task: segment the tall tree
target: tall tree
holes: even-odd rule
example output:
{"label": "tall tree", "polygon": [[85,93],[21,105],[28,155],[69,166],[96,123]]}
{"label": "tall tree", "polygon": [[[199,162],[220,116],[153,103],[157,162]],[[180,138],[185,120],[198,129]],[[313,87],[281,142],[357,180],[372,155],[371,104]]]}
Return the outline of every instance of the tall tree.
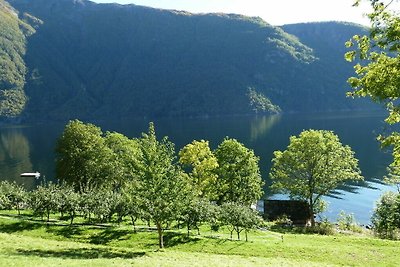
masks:
{"label": "tall tree", "polygon": [[137,176],[138,182],[137,192],[141,201],[141,207],[146,217],[155,223],[159,237],[159,244],[160,248],[164,248],[163,233],[167,225],[179,216],[188,197],[190,196],[188,178],[176,162],[174,144],[164,137],[161,141],[157,140],[153,123],[150,123],[148,133],[144,133],[139,143],[140,150],[139,159],[135,168]]}
{"label": "tall tree", "polygon": [[76,188],[81,190],[88,187],[96,187],[111,183],[107,178],[112,170],[110,167],[112,151],[106,145],[100,128],[92,124],[86,124],[78,120],[68,122],[61,136],[58,140],[56,146],[56,174],[57,178],[70,184],[74,184]]}
{"label": "tall tree", "polygon": [[[361,172],[358,166],[358,160],[354,157],[354,153],[349,146],[342,145],[337,135],[330,131],[320,130],[308,130],[301,133],[298,137],[294,136],[290,137],[290,143],[285,151],[275,151],[270,176],[272,180],[271,188],[274,192],[288,194],[290,198],[295,199],[304,200],[308,202],[312,214],[316,214],[320,211],[321,197],[328,194],[346,181],[351,180],[362,180]],[[314,216],[312,216],[312,225],[315,226]]]}
{"label": "tall tree", "polygon": [[[355,90],[348,95],[360,97],[369,97],[374,101],[382,104],[389,110],[389,115],[385,121],[390,124],[400,123],[400,105],[398,99],[400,95],[400,18],[397,12],[392,5],[396,1],[392,0],[364,0],[371,3],[372,11],[368,16],[371,23],[371,27],[369,35],[360,36],[356,35],[345,45],[353,50],[346,53],[345,58],[349,61],[353,61],[357,62],[354,67],[356,76],[348,79],[349,84]],[[393,146],[393,161],[389,168],[390,174],[389,183],[400,184],[400,133],[394,132],[389,135],[379,137],[383,146]],[[356,0],[355,4],[356,6],[363,0]]]}
{"label": "tall tree", "polygon": [[134,170],[140,153],[139,142],[137,139],[130,139],[122,134],[114,132],[107,132],[105,138],[105,144],[112,152],[110,162],[110,168],[112,168],[112,172],[113,180],[120,185],[127,183],[135,183]]}
{"label": "tall tree", "polygon": [[218,163],[216,158],[209,146],[209,142],[204,140],[196,141],[196,140],[182,148],[179,152],[179,161],[184,167],[188,167],[190,171],[189,175],[191,179],[193,189],[194,189],[199,197],[204,198],[212,199],[216,196],[215,185],[217,179],[217,175],[215,171],[218,166]]}
{"label": "tall tree", "polygon": [[219,194],[218,201],[219,203],[228,202],[234,202],[246,205],[250,205],[256,202],[262,196],[262,191],[263,181],[262,181],[258,164],[259,158],[254,154],[253,150],[247,148],[235,139],[226,138],[218,147],[215,152],[219,167],[217,169],[218,178],[217,185],[217,189]]}

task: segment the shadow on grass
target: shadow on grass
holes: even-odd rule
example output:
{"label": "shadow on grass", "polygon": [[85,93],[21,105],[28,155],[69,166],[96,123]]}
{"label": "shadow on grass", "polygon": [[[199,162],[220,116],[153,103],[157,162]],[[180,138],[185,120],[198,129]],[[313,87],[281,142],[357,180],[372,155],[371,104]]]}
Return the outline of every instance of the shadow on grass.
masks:
{"label": "shadow on grass", "polygon": [[24,231],[29,231],[41,228],[44,225],[41,223],[37,223],[26,221],[17,221],[19,222],[15,222],[7,224],[0,224],[0,232],[7,233],[12,233]]}
{"label": "shadow on grass", "polygon": [[111,229],[106,229],[91,237],[89,242],[93,244],[104,245],[105,245],[112,241],[117,240],[125,240],[129,238],[128,234],[129,235],[132,234],[132,231],[126,230],[121,230],[110,228]]}
{"label": "shadow on grass", "polygon": [[[194,237],[188,237],[187,234],[176,232],[167,232],[165,233],[164,234],[164,245],[167,247],[172,247],[185,244],[194,243],[198,242],[201,239]],[[157,239],[158,241],[158,237],[157,235]]]}
{"label": "shadow on grass", "polygon": [[117,258],[130,259],[144,256],[146,252],[134,252],[112,251],[111,249],[95,248],[78,248],[74,249],[68,249],[56,251],[54,250],[48,250],[34,249],[30,250],[24,249],[18,249],[16,253],[25,256],[51,257],[59,258],[80,259],[87,259],[106,258],[110,259],[113,258]]}
{"label": "shadow on grass", "polygon": [[62,236],[66,238],[70,238],[75,236],[80,235],[84,232],[84,229],[82,227],[74,226],[54,226],[52,227],[47,227],[46,230],[47,232],[52,233],[57,235]]}

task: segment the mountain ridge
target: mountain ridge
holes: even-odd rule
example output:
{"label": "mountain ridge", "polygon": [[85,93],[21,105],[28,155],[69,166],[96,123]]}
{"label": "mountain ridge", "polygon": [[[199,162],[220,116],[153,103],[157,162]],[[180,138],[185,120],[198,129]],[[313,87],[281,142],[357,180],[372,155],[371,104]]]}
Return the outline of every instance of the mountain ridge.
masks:
{"label": "mountain ridge", "polygon": [[[23,117],[26,121],[36,120],[81,118],[86,119],[98,118],[184,116],[213,116],[250,114],[254,113],[248,94],[250,87],[285,112],[301,112],[359,108],[345,97],[346,80],[351,74],[351,66],[337,57],[344,48],[344,43],[325,48],[318,47],[317,40],[324,33],[319,32],[318,38],[311,41],[304,32],[292,25],[276,27],[258,18],[232,14],[193,14],[181,11],[156,9],[134,5],[98,4],[84,0],[9,0],[10,5],[19,13],[41,22],[35,24],[35,33],[27,37],[26,52],[23,56],[26,72],[23,90],[28,100],[26,106],[17,117]],[[331,25],[348,29],[345,34],[348,38],[364,29],[335,22]],[[331,78],[321,78],[321,68],[326,72],[334,72],[336,66],[341,69]],[[316,26],[303,24],[303,28],[311,28]],[[332,50],[333,59],[327,50]]]}

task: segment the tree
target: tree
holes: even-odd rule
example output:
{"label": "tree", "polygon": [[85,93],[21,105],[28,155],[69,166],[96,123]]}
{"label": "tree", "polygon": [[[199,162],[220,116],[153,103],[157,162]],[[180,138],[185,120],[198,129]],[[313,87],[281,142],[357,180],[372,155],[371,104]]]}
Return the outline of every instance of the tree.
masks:
{"label": "tree", "polygon": [[222,224],[227,226],[230,233],[230,237],[232,240],[232,234],[234,230],[237,235],[237,239],[240,240],[240,233],[244,230],[246,234],[246,241],[248,241],[247,234],[249,230],[254,228],[259,225],[262,220],[260,216],[258,215],[256,211],[252,210],[251,208],[237,203],[228,202],[221,205],[220,214],[220,220]]}
{"label": "tree", "polygon": [[[400,122],[400,107],[398,99],[400,96],[400,27],[400,19],[396,10],[391,9],[393,0],[369,0],[373,11],[368,16],[371,23],[371,27],[369,35],[361,36],[357,35],[347,42],[346,46],[352,49],[345,54],[345,58],[349,61],[357,61],[354,67],[356,76],[348,79],[348,82],[355,91],[349,93],[350,96],[361,97],[368,97],[374,101],[383,104],[389,112],[386,122],[390,124],[394,124]],[[393,146],[393,161],[389,167],[389,179],[386,180],[392,184],[399,184],[400,180],[400,133],[394,132],[387,136],[379,136],[378,140],[381,140],[384,147]],[[362,1],[358,0],[354,2],[356,6]]]}
{"label": "tree", "polygon": [[[290,199],[297,199],[307,201],[310,207],[311,214],[316,214],[321,211],[321,197],[330,193],[343,183],[350,180],[362,180],[361,172],[358,166],[358,160],[354,157],[354,153],[349,146],[342,145],[338,137],[332,131],[318,130],[308,130],[302,132],[298,137],[294,136],[290,137],[290,143],[285,151],[274,151],[273,165],[270,172],[270,176],[272,180],[271,188],[273,192],[289,194]],[[312,226],[315,225],[314,215],[312,217]]]}
{"label": "tree", "polygon": [[372,218],[372,225],[373,223],[375,233],[379,236],[383,238],[387,238],[394,239],[399,238],[400,234],[400,194],[388,191],[384,193],[378,201],[374,210]]}
{"label": "tree", "polygon": [[209,146],[209,142],[204,140],[198,141],[196,140],[182,148],[179,152],[179,161],[183,166],[191,169],[189,176],[191,178],[192,186],[198,196],[204,198],[211,199],[215,198],[216,193],[215,190],[215,184],[217,179],[217,175],[215,171],[218,166],[218,163],[216,158]]}
{"label": "tree", "polygon": [[219,204],[226,202],[236,202],[248,206],[258,201],[262,194],[262,189],[263,183],[258,166],[259,158],[254,154],[253,150],[247,148],[235,139],[226,138],[218,147],[215,152],[218,163],[218,167],[216,171],[218,175],[217,188],[219,194],[218,201]]}
{"label": "tree", "polygon": [[136,191],[141,201],[141,208],[147,218],[154,222],[157,228],[160,248],[164,248],[163,233],[167,225],[172,221],[178,218],[189,195],[189,187],[188,178],[176,162],[175,152],[173,143],[169,141],[165,136],[161,141],[157,140],[153,123],[150,123],[148,133],[143,133],[143,137],[139,140],[140,150],[138,161],[135,167],[136,175],[138,182]]}
{"label": "tree", "polygon": [[190,231],[192,227],[197,230],[197,234],[200,235],[200,224],[205,222],[209,222],[213,220],[215,206],[208,201],[202,199],[194,198],[185,206],[180,219],[186,224],[188,236],[190,235]]}
{"label": "tree", "polygon": [[112,176],[111,158],[112,152],[106,145],[100,128],[92,124],[85,124],[78,120],[74,120],[69,122],[66,126],[56,145],[56,176],[62,181],[75,185],[77,189],[81,190],[88,185],[95,187],[113,183],[105,178]]}
{"label": "tree", "polygon": [[117,184],[121,185],[128,182],[132,182],[134,178],[134,170],[139,152],[139,147],[138,140],[134,139],[130,139],[122,134],[113,132],[107,132],[104,139],[106,147],[110,149],[112,153],[110,163],[109,165],[112,169],[111,173],[114,178],[113,179]]}

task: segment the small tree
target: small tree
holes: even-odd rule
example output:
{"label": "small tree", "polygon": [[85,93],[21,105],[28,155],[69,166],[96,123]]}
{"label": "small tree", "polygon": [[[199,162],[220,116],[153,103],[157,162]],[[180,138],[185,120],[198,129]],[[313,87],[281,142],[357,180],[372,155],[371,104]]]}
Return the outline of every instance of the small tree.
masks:
{"label": "small tree", "polygon": [[[272,181],[271,189],[275,192],[289,194],[289,198],[303,200],[307,201],[310,207],[310,211],[315,214],[321,211],[321,197],[328,194],[334,190],[340,185],[350,180],[363,180],[358,165],[358,160],[354,157],[354,153],[349,146],[342,145],[337,135],[330,131],[318,130],[308,130],[301,133],[299,137],[293,136],[290,139],[290,143],[285,151],[274,151],[273,165],[270,174]],[[314,215],[312,217],[312,226],[315,225]]]}
{"label": "small tree", "polygon": [[250,206],[252,204],[259,200],[262,194],[263,181],[262,181],[258,164],[259,158],[254,154],[253,150],[247,148],[235,139],[226,138],[218,147],[215,152],[216,157],[218,161],[218,167],[216,171],[218,175],[217,188],[219,194],[218,201],[219,204],[226,202],[235,202]]}
{"label": "small tree", "polygon": [[16,183],[15,181],[11,183],[7,181],[2,181],[0,184],[0,207],[4,209],[10,209],[14,207],[18,212],[19,215],[22,207],[26,204],[27,198],[27,193],[24,188]]}
{"label": "small tree", "polygon": [[388,191],[384,193],[378,201],[374,210],[373,215],[371,220],[374,227],[374,230],[377,235],[383,238],[397,239],[400,235],[400,194]]}
{"label": "small tree", "polygon": [[200,227],[201,223],[207,222],[211,220],[214,215],[213,210],[213,205],[209,201],[195,198],[191,201],[188,204],[183,210],[181,218],[186,225],[188,235],[189,237],[191,228],[197,229],[197,234],[200,235]]}
{"label": "small tree", "polygon": [[35,215],[43,217],[46,216],[48,222],[49,221],[51,213],[59,211],[60,203],[60,196],[59,185],[49,182],[48,184],[43,184],[38,186],[36,190],[32,191],[30,195],[30,205]]}
{"label": "small tree", "polygon": [[220,214],[220,220],[222,224],[227,226],[230,232],[230,237],[232,240],[232,234],[234,230],[237,234],[237,239],[240,240],[240,233],[245,230],[246,236],[246,241],[248,241],[247,233],[252,229],[259,225],[262,220],[260,216],[257,213],[257,212],[246,206],[240,204],[234,203],[228,202],[230,203],[225,203],[221,205]]}
{"label": "small tree", "polygon": [[145,217],[155,223],[158,232],[160,249],[164,247],[163,233],[165,228],[169,223],[178,218],[189,195],[189,184],[187,175],[185,175],[176,162],[175,152],[173,143],[165,137],[161,141],[157,140],[153,123],[150,123],[148,133],[144,133],[140,141],[140,150],[139,159],[135,168],[138,183],[136,192],[141,202],[141,208]]}

